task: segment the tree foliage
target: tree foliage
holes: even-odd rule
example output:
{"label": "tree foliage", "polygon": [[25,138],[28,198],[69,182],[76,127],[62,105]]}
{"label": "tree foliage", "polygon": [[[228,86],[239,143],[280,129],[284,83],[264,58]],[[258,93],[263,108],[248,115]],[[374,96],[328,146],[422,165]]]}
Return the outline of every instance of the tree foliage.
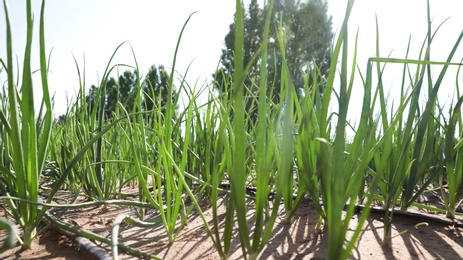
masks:
{"label": "tree foliage", "polygon": [[[304,88],[303,74],[308,73],[316,66],[321,76],[326,78],[330,64],[330,54],[333,35],[331,18],[327,13],[327,4],[325,0],[312,0],[306,1],[290,0],[275,1],[270,28],[269,53],[267,68],[268,72],[268,83],[272,92],[268,93],[274,102],[278,102],[279,98],[281,70],[282,61],[279,43],[277,39],[281,24],[284,31],[287,63],[295,88]],[[263,28],[266,10],[259,7],[257,0],[252,0],[247,9],[244,22],[244,64],[247,65],[258,51],[262,43]],[[227,92],[234,73],[234,52],[235,24],[231,23],[229,32],[225,37],[225,49],[222,50],[221,67],[214,75],[216,88],[222,93]],[[254,62],[244,83],[252,92],[257,93],[256,89],[259,84],[259,62]]]}
{"label": "tree foliage", "polygon": [[[144,110],[151,110],[155,107],[160,107],[163,114],[165,114],[165,110],[168,99],[168,92],[169,78],[170,76],[162,64],[158,68],[154,65],[150,67],[150,68],[143,85],[143,91],[145,97],[144,104]],[[173,95],[173,99],[175,99],[176,94],[174,91]]]}
{"label": "tree foliage", "polygon": [[[142,100],[142,111],[148,111],[156,109],[160,109],[163,115],[165,112],[165,107],[168,101],[168,93],[169,79],[170,75],[162,65],[158,67],[152,65],[149,70],[143,81],[138,86],[138,73],[136,70],[132,71],[128,70],[123,72],[118,78],[111,77],[106,81],[104,97],[105,98],[104,107],[104,114],[106,118],[112,118],[114,115],[118,106],[118,102],[120,102],[128,113],[134,112],[134,105],[137,95],[141,90]],[[92,85],[86,95],[87,110],[90,114],[96,103],[97,97],[100,90],[98,86]],[[173,94],[173,99],[176,99],[176,91]]]}

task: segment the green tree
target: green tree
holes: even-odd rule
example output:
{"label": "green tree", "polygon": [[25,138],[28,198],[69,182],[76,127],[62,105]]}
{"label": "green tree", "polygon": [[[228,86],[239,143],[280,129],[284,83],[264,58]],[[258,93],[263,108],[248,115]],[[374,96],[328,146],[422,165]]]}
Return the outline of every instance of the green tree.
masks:
{"label": "green tree", "polygon": [[306,3],[297,3],[293,0],[289,5],[280,5],[276,7],[276,10],[282,13],[290,32],[286,45],[287,53],[287,61],[290,72],[296,88],[303,88],[303,82],[302,71],[307,72],[316,65],[320,71],[321,75],[326,78],[328,74],[331,61],[331,47],[333,38],[331,17],[327,13],[328,9],[326,0],[310,0]]}
{"label": "green tree", "polygon": [[[270,29],[269,54],[267,67],[268,73],[268,84],[272,87],[269,94],[274,102],[279,102],[281,64],[282,64],[280,48],[277,39],[281,18],[286,38],[285,44],[287,63],[294,85],[296,89],[304,87],[303,74],[309,72],[316,64],[322,77],[326,77],[331,62],[330,57],[333,34],[331,17],[327,13],[327,0],[311,0],[307,1],[293,0],[284,1],[275,1]],[[244,23],[244,62],[246,66],[258,50],[262,42],[263,29],[266,10],[260,8],[256,0],[252,0],[246,12]],[[225,47],[222,51],[221,67],[214,75],[216,88],[222,93],[226,92],[230,89],[228,84],[233,77],[235,24],[231,23],[229,32],[225,37]],[[257,87],[259,83],[259,62],[254,62],[244,83],[253,93],[257,93]]]}
{"label": "green tree", "polygon": [[[112,118],[116,109],[118,102],[120,102],[129,113],[133,112],[135,99],[139,90],[137,86],[138,74],[137,70],[131,71],[127,70],[123,74],[119,76],[118,80],[112,77],[106,82],[106,92],[104,96],[105,100],[104,113],[106,118]],[[158,67],[152,64],[141,86],[142,88],[143,105],[142,109],[145,111],[161,108],[162,114],[165,114],[165,110],[168,99],[169,74],[162,64]],[[92,85],[89,90],[86,96],[87,108],[88,113],[90,113],[94,107],[99,91],[99,87]],[[177,99],[177,93],[173,92],[173,100]]]}
{"label": "green tree", "polygon": [[[156,108],[160,108],[164,116],[167,102],[174,102],[166,100],[168,99],[169,74],[162,64],[158,67],[152,65],[149,70],[146,76],[143,84],[144,102],[144,110],[147,111],[152,110]],[[177,95],[174,91],[172,98],[175,100]]]}
{"label": "green tree", "polygon": [[96,101],[99,89],[97,86],[93,85],[91,85],[91,86],[88,93],[85,98],[86,98],[87,109],[87,113],[90,115],[92,112],[96,104]]}
{"label": "green tree", "polygon": [[[118,87],[118,98],[128,113],[132,112],[134,104],[138,91],[137,84],[138,72],[135,70],[132,72],[128,70],[123,73],[123,74],[119,76]],[[108,98],[107,102],[111,101]]]}
{"label": "green tree", "polygon": [[[106,93],[104,93],[105,100],[104,105],[104,114],[106,118],[111,118],[113,117],[119,101],[129,113],[132,111],[137,92],[137,71],[132,72],[128,70],[123,73],[119,77],[117,81],[116,78],[112,77],[109,78],[106,83]],[[97,96],[99,92],[99,87],[92,85],[87,95],[86,96],[87,108],[90,114],[94,106]]]}
{"label": "green tree", "polygon": [[[245,13],[244,22],[244,33],[243,37],[244,41],[244,55],[243,60],[245,65],[247,65],[259,48],[262,41],[264,17],[263,12],[259,7],[257,0],[252,0],[249,6],[248,12]],[[215,80],[216,87],[221,93],[228,92],[229,88],[229,83],[232,82],[234,74],[235,26],[235,22],[229,25],[229,31],[224,40],[225,45],[225,49],[222,48],[221,67],[213,76]],[[258,65],[254,65],[250,71],[247,79],[245,82],[246,86],[250,87],[252,80],[258,77]]]}
{"label": "green tree", "polygon": [[112,77],[107,81],[106,86],[106,95],[105,112],[105,116],[108,118],[112,118],[117,106],[117,102],[119,101],[119,87],[117,81]]}

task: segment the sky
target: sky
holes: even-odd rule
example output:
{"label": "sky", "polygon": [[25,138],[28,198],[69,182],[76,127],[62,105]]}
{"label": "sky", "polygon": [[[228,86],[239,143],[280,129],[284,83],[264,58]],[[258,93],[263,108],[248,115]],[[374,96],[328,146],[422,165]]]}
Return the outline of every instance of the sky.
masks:
{"label": "sky", "polygon": [[[203,86],[218,65],[224,38],[232,21],[235,8],[235,0],[172,0],[168,1],[146,0],[48,0],[46,3],[45,26],[47,53],[51,52],[49,81],[51,90],[55,95],[55,116],[65,112],[67,104],[75,94],[79,86],[76,61],[81,72],[85,69],[85,86],[98,85],[111,56],[119,44],[124,43],[116,54],[112,64],[125,64],[135,66],[135,59],[142,74],[146,73],[152,64],[163,65],[170,71],[179,34],[183,25],[190,15],[195,11],[183,34],[177,59],[176,76],[182,75],[188,70],[187,80],[191,86]],[[411,58],[417,59],[420,48],[426,34],[426,0],[392,0],[388,1],[374,0],[356,0],[349,24],[351,49],[355,41],[355,32],[359,31],[358,56],[357,61],[361,71],[365,71],[367,59],[375,55],[375,15],[379,23],[381,56],[404,58],[409,37],[411,37]],[[431,59],[445,61],[447,56],[463,28],[463,17],[461,13],[463,0],[430,0],[434,31],[445,19],[449,18],[440,29],[432,46]],[[9,2],[10,17],[13,28],[14,53],[21,62],[24,49],[25,33],[25,1],[14,0]],[[329,14],[333,16],[333,31],[338,32],[343,21],[347,0],[328,0]],[[0,57],[5,59],[5,17],[2,9],[0,15]],[[443,91],[443,95],[452,96],[456,77],[450,78],[448,90]],[[38,23],[41,1],[33,1],[33,9]],[[32,69],[38,69],[38,53],[34,51]],[[397,93],[394,88],[397,84],[392,76],[389,84],[391,94]],[[37,50],[38,29],[34,35],[34,50]],[[395,73],[402,67],[392,65],[390,71]],[[0,73],[0,82],[4,83],[6,77],[4,73]],[[455,61],[459,62],[462,56],[461,47]],[[128,69],[121,68],[120,73]]]}

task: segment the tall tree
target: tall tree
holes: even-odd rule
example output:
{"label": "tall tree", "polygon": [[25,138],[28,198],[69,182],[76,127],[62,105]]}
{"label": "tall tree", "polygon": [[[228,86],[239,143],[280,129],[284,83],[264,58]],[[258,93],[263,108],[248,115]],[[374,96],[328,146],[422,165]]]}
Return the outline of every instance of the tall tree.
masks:
{"label": "tall tree", "polygon": [[97,86],[93,85],[91,85],[91,86],[88,93],[85,98],[86,98],[87,109],[87,113],[90,114],[91,114],[95,106],[96,101],[99,89]]}
{"label": "tall tree", "polygon": [[281,5],[276,7],[277,12],[282,13],[291,32],[286,44],[287,54],[287,63],[296,88],[303,87],[302,71],[306,71],[316,65],[320,71],[322,76],[327,77],[331,61],[331,46],[333,37],[331,17],[327,13],[328,9],[326,0],[310,0],[306,3],[297,3],[293,0],[287,5]]}
{"label": "tall tree", "polygon": [[[152,65],[149,70],[147,74],[143,85],[144,101],[144,110],[146,111],[151,110],[157,107],[161,109],[163,115],[165,112],[167,102],[174,102],[166,100],[168,99],[169,74],[162,64],[158,67]],[[174,92],[172,96],[174,100],[177,94]]]}
{"label": "tall tree", "polygon": [[119,100],[119,87],[117,81],[112,77],[107,81],[106,86],[106,97],[105,112],[105,116],[108,118],[112,118],[114,113],[116,109],[117,103]]}
{"label": "tall tree", "polygon": [[[262,42],[262,38],[264,21],[264,16],[256,0],[252,0],[248,10],[245,14],[243,38],[244,54],[243,61],[246,66],[258,50]],[[235,22],[229,25],[229,31],[224,40],[225,49],[222,48],[221,67],[213,76],[215,80],[216,88],[221,92],[227,92],[229,89],[229,83],[233,80],[234,74],[235,27]],[[245,83],[249,87],[251,86],[250,82],[254,78],[258,76],[258,66],[254,64]]]}
{"label": "tall tree", "polygon": [[136,96],[137,96],[138,91],[137,84],[138,72],[135,70],[132,72],[128,70],[123,73],[123,74],[119,76],[118,87],[118,98],[120,102],[121,102],[128,113],[132,112]]}
{"label": "tall tree", "polygon": [[[331,18],[327,13],[327,0],[310,0],[306,1],[294,0],[275,1],[270,28],[269,53],[267,68],[268,72],[268,84],[274,88],[268,88],[272,93],[272,101],[279,102],[279,90],[281,82],[281,67],[282,61],[279,43],[277,39],[281,19],[286,38],[285,46],[287,63],[295,88],[304,88],[303,74],[316,65],[319,69],[322,76],[327,77],[330,61],[330,54],[333,35]],[[266,10],[259,7],[257,0],[252,0],[245,15],[244,26],[244,62],[246,66],[258,50],[262,42],[263,29]],[[233,77],[235,24],[231,23],[229,32],[225,37],[225,49],[222,50],[221,67],[214,75],[216,88],[222,93],[229,90],[228,84]],[[243,83],[256,94],[259,83],[259,63],[255,62],[252,66],[247,77]]]}
{"label": "tall tree", "polygon": [[[104,93],[105,102],[104,103],[104,113],[106,118],[112,118],[116,109],[118,102],[120,102],[129,113],[133,111],[135,99],[139,90],[137,86],[138,74],[137,70],[131,71],[128,70],[123,72],[123,74],[119,76],[118,80],[112,77],[106,82],[106,93]],[[169,79],[170,75],[162,64],[158,68],[154,65],[150,67],[150,68],[141,86],[142,86],[143,110],[147,111],[159,108],[165,114],[166,105],[168,101],[168,93]],[[86,97],[87,107],[88,112],[92,111],[99,92],[99,87],[92,85]],[[173,92],[173,100],[177,99],[177,93]]]}
{"label": "tall tree", "polygon": [[[106,118],[112,118],[115,112],[119,101],[130,114],[133,108],[134,102],[137,92],[136,83],[137,85],[137,71],[132,72],[128,70],[124,71],[122,75],[120,75],[118,79],[111,77],[106,83],[105,103],[104,112]],[[92,85],[93,92],[96,93],[98,88]],[[94,97],[87,96],[87,100],[97,97],[94,93]]]}

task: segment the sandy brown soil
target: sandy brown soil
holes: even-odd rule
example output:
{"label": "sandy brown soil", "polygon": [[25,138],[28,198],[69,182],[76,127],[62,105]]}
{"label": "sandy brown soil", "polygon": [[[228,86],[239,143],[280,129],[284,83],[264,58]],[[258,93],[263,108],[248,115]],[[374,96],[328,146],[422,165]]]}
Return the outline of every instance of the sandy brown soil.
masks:
{"label": "sandy brown soil", "polygon": [[[415,216],[394,215],[393,235],[406,231],[403,235],[398,236],[393,239],[391,248],[382,247],[383,227],[382,214],[372,213],[370,217],[365,224],[360,239],[351,255],[351,259],[463,259],[463,228],[447,225],[428,219],[422,219]],[[204,224],[199,216],[193,212],[188,219],[188,223],[181,232],[173,244],[168,244],[168,238],[162,226],[154,228],[139,228],[128,225],[122,225],[119,236],[120,242],[124,244],[163,259],[219,259],[218,255],[204,228]],[[282,223],[283,214],[276,222],[272,238],[262,253],[259,259],[327,259],[327,237],[325,232],[316,229],[316,212],[310,200],[306,199],[300,206],[294,216],[291,224]],[[32,250],[20,250],[19,246],[0,255],[0,259],[89,259],[89,255],[76,247],[60,233],[52,230],[39,237]],[[110,206],[105,210],[96,207],[72,210],[68,210],[66,214],[62,219],[67,222],[110,238],[111,227],[114,220],[118,214],[123,213],[134,214],[129,208],[123,208],[116,206]],[[243,259],[238,236],[234,232],[232,245],[230,251],[230,259]],[[226,199],[222,199],[218,215],[224,219]],[[211,209],[204,205],[204,213],[207,219],[211,219],[212,215]],[[120,259],[138,259],[120,251]],[[110,255],[110,247],[95,243],[105,249]],[[352,228],[355,228],[356,216],[351,221]],[[428,223],[415,229],[415,225],[423,222]],[[249,216],[252,216],[252,204],[249,204]],[[458,221],[462,222],[463,218],[459,216]],[[208,222],[211,227],[213,222]],[[432,217],[443,217],[436,215]]]}
{"label": "sandy brown soil", "polygon": [[[1,254],[0,255],[0,259],[91,259],[92,256],[87,253],[74,245],[66,236],[55,230],[50,230],[45,233],[37,238],[34,243],[31,249],[23,250],[19,245],[12,249]],[[5,232],[1,232],[0,235],[3,243],[4,233]]]}

